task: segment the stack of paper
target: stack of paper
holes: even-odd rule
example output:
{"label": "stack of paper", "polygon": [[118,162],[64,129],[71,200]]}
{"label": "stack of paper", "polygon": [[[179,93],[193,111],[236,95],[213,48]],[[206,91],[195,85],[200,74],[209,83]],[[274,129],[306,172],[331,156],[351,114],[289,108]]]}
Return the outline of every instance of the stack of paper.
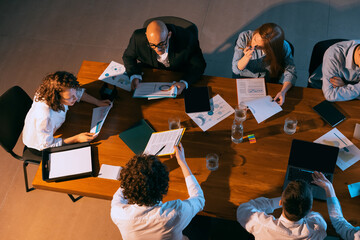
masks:
{"label": "stack of paper", "polygon": [[237,90],[238,104],[242,102],[253,100],[258,98],[265,97],[266,95],[265,81],[264,78],[243,78],[241,79],[236,79]]}
{"label": "stack of paper", "polygon": [[115,180],[119,180],[120,176],[120,174],[122,167],[120,166],[116,166],[104,164],[102,164],[98,176],[100,178],[110,179]]}
{"label": "stack of paper", "polygon": [[102,74],[100,75],[99,80],[101,80],[110,84],[114,85],[123,89],[127,91],[131,91],[131,86],[129,77],[125,74],[125,68],[122,64],[112,61]]}
{"label": "stack of paper", "polygon": [[174,146],[177,146],[180,142],[183,135],[185,131],[185,128],[181,128],[179,129],[169,130],[167,131],[151,133],[153,134],[151,136],[144,151],[145,154],[156,155],[161,156],[173,154],[175,153]]}
{"label": "stack of paper", "polygon": [[177,95],[177,89],[176,87],[172,87],[173,83],[157,82],[143,82],[139,83],[136,89],[135,89],[133,97],[136,98],[146,98],[150,99],[169,98],[175,98]]}
{"label": "stack of paper", "polygon": [[189,113],[186,114],[189,116],[204,132],[229,116],[234,113],[234,109],[218,94],[210,100],[211,110],[207,112]]}

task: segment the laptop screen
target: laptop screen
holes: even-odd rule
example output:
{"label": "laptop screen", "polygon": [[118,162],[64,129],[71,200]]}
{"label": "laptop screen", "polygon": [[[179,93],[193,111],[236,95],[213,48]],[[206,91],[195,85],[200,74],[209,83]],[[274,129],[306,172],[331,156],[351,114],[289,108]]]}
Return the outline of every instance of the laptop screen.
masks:
{"label": "laptop screen", "polygon": [[309,169],[309,170],[329,173],[333,173],[334,171],[338,155],[339,149],[338,147],[335,147],[316,143],[293,139],[289,159],[289,165],[301,168]]}

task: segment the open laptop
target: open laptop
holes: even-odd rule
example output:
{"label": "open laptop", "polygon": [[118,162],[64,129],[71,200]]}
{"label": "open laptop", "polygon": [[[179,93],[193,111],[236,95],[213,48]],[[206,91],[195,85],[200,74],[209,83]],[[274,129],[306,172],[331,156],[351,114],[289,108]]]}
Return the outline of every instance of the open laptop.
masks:
{"label": "open laptop", "polygon": [[283,189],[285,189],[289,182],[297,179],[301,179],[309,183],[311,187],[314,198],[322,200],[326,200],[326,196],[325,192],[322,188],[312,184],[312,173],[315,171],[322,172],[325,176],[331,183],[333,180],[333,175],[339,151],[339,147],[330,146],[316,143],[293,139],[291,148],[287,170],[284,184]]}

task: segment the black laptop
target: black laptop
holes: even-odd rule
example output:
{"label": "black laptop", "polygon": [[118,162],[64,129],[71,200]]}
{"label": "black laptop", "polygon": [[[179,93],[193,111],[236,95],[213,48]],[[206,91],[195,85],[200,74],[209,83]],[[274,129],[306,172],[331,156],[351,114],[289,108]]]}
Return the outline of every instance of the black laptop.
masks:
{"label": "black laptop", "polygon": [[286,174],[283,188],[284,190],[289,182],[297,179],[301,179],[309,183],[311,187],[314,198],[322,200],[326,200],[325,191],[320,187],[311,183],[313,179],[312,178],[312,173],[315,171],[322,172],[325,176],[331,183],[333,180],[333,175],[339,151],[339,147],[330,146],[317,143],[293,139],[291,147],[290,155]]}

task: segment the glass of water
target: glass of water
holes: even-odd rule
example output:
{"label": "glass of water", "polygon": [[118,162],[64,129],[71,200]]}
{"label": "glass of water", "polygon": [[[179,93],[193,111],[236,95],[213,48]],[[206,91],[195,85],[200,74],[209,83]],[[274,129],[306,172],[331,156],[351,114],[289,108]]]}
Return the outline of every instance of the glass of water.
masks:
{"label": "glass of water", "polygon": [[285,119],[284,128],[284,132],[287,134],[291,135],[295,133],[296,131],[297,124],[298,122],[296,118],[294,117],[289,117]]}
{"label": "glass of water", "polygon": [[247,105],[243,102],[240,103],[240,104],[236,106],[234,110],[235,110],[235,119],[239,121],[243,121],[242,122],[246,120],[247,114]]}
{"label": "glass of water", "polygon": [[171,117],[168,119],[169,129],[169,130],[176,129],[177,129],[181,128],[180,119],[181,118],[175,117]]}
{"label": "glass of water", "polygon": [[214,171],[218,169],[219,165],[219,158],[217,154],[213,153],[210,153],[206,155],[206,166],[210,171]]}

